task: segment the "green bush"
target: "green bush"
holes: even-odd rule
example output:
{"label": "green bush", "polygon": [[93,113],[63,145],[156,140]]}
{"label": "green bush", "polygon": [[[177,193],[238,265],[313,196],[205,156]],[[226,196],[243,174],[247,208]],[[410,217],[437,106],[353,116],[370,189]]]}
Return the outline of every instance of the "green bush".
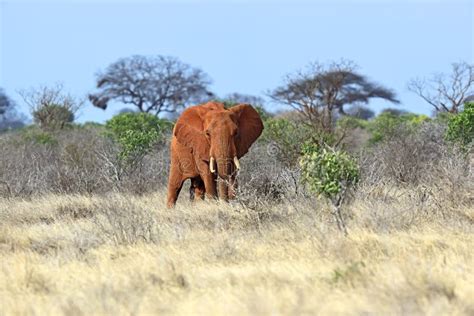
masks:
{"label": "green bush", "polygon": [[340,193],[354,185],[359,181],[359,169],[355,160],[345,152],[336,150],[326,146],[322,146],[311,144],[304,144],[302,152],[302,156],[300,160],[300,164],[302,172],[302,178],[309,186],[310,190],[319,195],[322,195],[328,198],[333,199],[337,198]]}
{"label": "green bush", "polygon": [[358,128],[363,129],[367,128],[370,123],[366,120],[352,116],[344,116],[337,121],[337,126],[338,128],[347,129],[354,129]]}
{"label": "green bush", "polygon": [[269,153],[274,155],[282,162],[286,165],[289,166],[296,164],[301,153],[302,144],[311,137],[311,129],[306,125],[282,118],[272,118],[264,121],[264,126],[265,126],[261,140],[269,143]]}
{"label": "green bush", "polygon": [[302,180],[308,184],[311,191],[330,200],[334,208],[333,215],[335,216],[339,229],[347,235],[347,230],[341,212],[341,206],[343,205],[347,192],[357,184],[360,178],[360,173],[358,164],[353,158],[344,151],[336,150],[328,146],[315,145],[311,143],[307,143],[303,146],[302,155],[300,162]]}
{"label": "green bush", "polygon": [[88,121],[88,122],[83,123],[79,125],[80,124],[76,125],[81,128],[88,129],[101,129],[105,126],[104,125],[96,122],[92,122]]}
{"label": "green bush", "polygon": [[333,214],[336,220],[339,229],[347,235],[347,230],[341,212],[341,208],[349,190],[353,188],[359,182],[360,176],[359,167],[354,159],[345,152],[340,150],[336,150],[328,146],[323,146],[312,143],[306,143],[303,147],[302,155],[300,161],[302,180],[308,184],[311,191],[330,200],[334,208]]}
{"label": "green bush", "polygon": [[390,112],[383,112],[374,119],[368,122],[367,129],[371,132],[372,136],[369,142],[373,144],[390,138],[396,135],[400,130],[403,125],[404,131],[413,131],[417,129],[422,123],[430,120],[428,116],[424,115],[418,115],[411,113],[405,113],[398,115],[394,114]]}
{"label": "green bush", "polygon": [[43,105],[37,109],[32,113],[34,121],[37,124],[43,129],[48,130],[53,130],[62,129],[70,123],[74,121],[74,113],[67,106],[56,104],[46,104],[48,105]]}
{"label": "green bush", "polygon": [[168,121],[157,118],[153,115],[146,113],[124,113],[114,116],[111,120],[107,121],[105,126],[108,133],[121,147],[119,155],[121,159],[133,159],[148,152],[154,144],[164,139],[165,132],[171,130],[172,124]]}
{"label": "green bush", "polygon": [[265,110],[262,106],[256,105],[257,106],[253,106],[260,116],[263,122],[264,122],[270,119],[272,116],[269,112]]}
{"label": "green bush", "polygon": [[455,142],[461,145],[462,148],[467,149],[473,143],[474,135],[474,102],[469,102],[464,105],[464,110],[458,114],[450,116],[448,120],[448,127],[446,135],[447,140]]}
{"label": "green bush", "polygon": [[54,146],[58,144],[58,140],[49,132],[40,130],[40,129],[33,127],[31,128],[26,128],[22,130],[21,131],[22,141],[31,142],[35,144],[46,145]]}

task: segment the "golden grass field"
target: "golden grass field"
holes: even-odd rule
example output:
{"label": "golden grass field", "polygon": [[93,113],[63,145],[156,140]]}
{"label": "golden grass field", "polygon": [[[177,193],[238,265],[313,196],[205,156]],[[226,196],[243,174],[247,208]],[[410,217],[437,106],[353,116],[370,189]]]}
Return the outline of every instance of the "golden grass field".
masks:
{"label": "golden grass field", "polygon": [[431,200],[418,205],[413,194],[380,190],[369,198],[357,197],[346,211],[349,234],[346,238],[338,231],[325,203],[312,199],[280,203],[258,212],[236,204],[198,202],[193,205],[182,196],[175,209],[166,210],[164,193],[139,197],[115,194],[103,196],[83,196],[49,195],[28,200],[0,199],[0,315],[145,315],[149,314],[190,315],[474,315],[474,242],[473,229],[474,209],[469,203],[436,211]]}

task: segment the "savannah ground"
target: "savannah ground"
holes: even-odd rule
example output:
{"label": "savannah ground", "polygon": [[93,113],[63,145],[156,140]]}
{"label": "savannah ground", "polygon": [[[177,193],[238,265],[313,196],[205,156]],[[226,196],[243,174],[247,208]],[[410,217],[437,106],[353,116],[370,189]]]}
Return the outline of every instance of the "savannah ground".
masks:
{"label": "savannah ground", "polygon": [[[191,204],[183,193],[175,209],[166,209],[164,192],[139,196],[123,194],[89,195],[46,195],[25,200],[20,198],[0,199],[0,315],[141,315],[145,314],[258,315],[374,315],[387,314],[418,315],[474,315],[474,248],[472,199],[441,199],[422,188],[401,189],[388,187],[361,188],[345,211],[350,236],[345,237],[339,232],[326,202],[305,196],[296,201],[282,201],[259,208],[250,208],[238,203],[231,204],[202,202]],[[462,191],[465,198],[469,191]]]}

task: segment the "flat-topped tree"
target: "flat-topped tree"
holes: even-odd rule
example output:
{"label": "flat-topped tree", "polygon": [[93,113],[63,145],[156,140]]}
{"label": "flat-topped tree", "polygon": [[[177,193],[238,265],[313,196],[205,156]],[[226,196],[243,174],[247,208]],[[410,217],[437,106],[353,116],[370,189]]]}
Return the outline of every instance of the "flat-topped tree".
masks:
{"label": "flat-topped tree", "polygon": [[270,98],[279,103],[288,105],[295,109],[304,117],[307,122],[317,130],[321,130],[327,132],[332,132],[334,128],[334,115],[338,112],[345,115],[345,106],[356,104],[367,104],[372,98],[380,98],[395,103],[399,103],[393,91],[367,79],[367,78],[356,71],[356,66],[353,62],[343,60],[325,65],[317,62],[309,64],[306,69],[286,76],[284,84],[269,93]]}
{"label": "flat-topped tree", "polygon": [[210,99],[213,95],[208,89],[210,78],[201,70],[182,62],[176,58],[161,55],[151,57],[135,55],[131,57],[120,59],[108,66],[104,72],[98,73],[97,78],[97,92],[89,95],[89,100],[97,107],[106,109],[110,101],[114,101],[135,106],[139,111],[157,115],[164,112],[173,113],[191,103],[197,103]]}
{"label": "flat-topped tree", "polygon": [[7,96],[5,92],[0,87],[0,132],[5,130],[23,127],[25,125],[26,117],[22,114],[16,111],[16,104],[11,98]]}

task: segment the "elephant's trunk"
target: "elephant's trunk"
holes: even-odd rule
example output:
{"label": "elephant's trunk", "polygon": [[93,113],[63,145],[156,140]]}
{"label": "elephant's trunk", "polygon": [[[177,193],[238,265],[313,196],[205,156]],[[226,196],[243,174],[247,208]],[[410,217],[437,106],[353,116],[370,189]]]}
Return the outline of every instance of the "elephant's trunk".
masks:
{"label": "elephant's trunk", "polygon": [[209,169],[211,173],[216,173],[216,171],[217,171],[220,177],[222,178],[226,178],[232,175],[235,171],[240,171],[241,167],[239,160],[236,156],[233,159],[233,163],[231,163],[231,160],[226,158],[219,158],[217,159],[217,163],[218,169],[216,170],[216,160],[215,158],[211,156],[210,159],[209,165]]}
{"label": "elephant's trunk", "polygon": [[228,201],[228,192],[229,182],[228,184],[229,179],[218,179],[218,191],[219,199],[223,201]]}
{"label": "elephant's trunk", "polygon": [[219,175],[218,180],[218,192],[220,200],[227,201],[231,199],[235,198],[236,184],[236,173],[241,167],[240,163],[236,155],[233,159],[229,158],[217,158],[217,171]]}
{"label": "elephant's trunk", "polygon": [[235,167],[233,164],[232,159],[223,157],[222,158],[218,157],[217,159],[216,157],[217,163],[217,172],[220,178],[225,179],[227,179],[233,174]]}

